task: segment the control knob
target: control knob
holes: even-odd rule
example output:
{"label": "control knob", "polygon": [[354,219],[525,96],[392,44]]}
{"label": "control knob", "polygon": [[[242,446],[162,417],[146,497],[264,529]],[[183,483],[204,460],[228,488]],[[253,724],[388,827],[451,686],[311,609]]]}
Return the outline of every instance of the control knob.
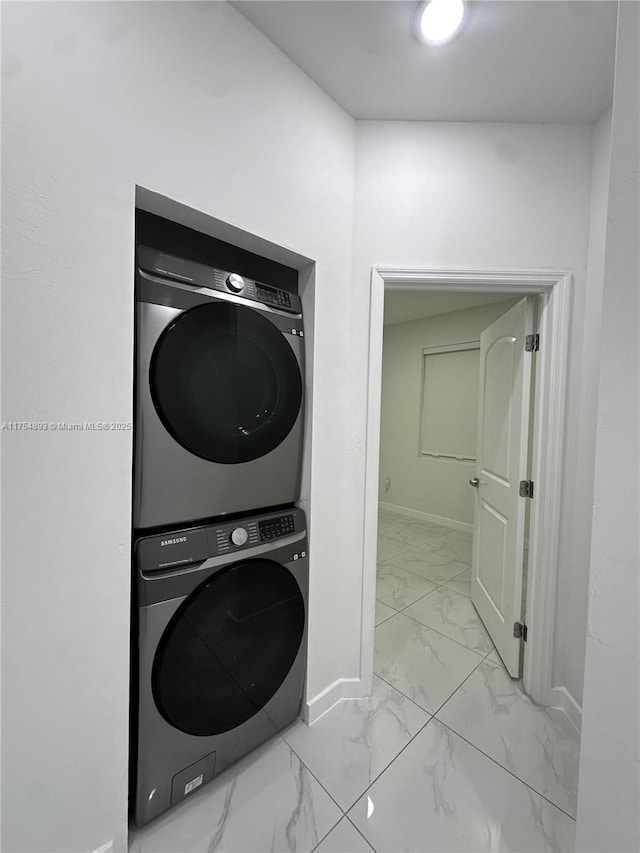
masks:
{"label": "control knob", "polygon": [[248,533],[246,529],[242,527],[238,527],[232,531],[231,536],[231,540],[233,544],[237,546],[241,546],[245,544],[248,540]]}
{"label": "control knob", "polygon": [[226,284],[229,290],[235,293],[239,293],[244,289],[245,283],[243,278],[237,274],[233,273],[228,276],[226,280]]}

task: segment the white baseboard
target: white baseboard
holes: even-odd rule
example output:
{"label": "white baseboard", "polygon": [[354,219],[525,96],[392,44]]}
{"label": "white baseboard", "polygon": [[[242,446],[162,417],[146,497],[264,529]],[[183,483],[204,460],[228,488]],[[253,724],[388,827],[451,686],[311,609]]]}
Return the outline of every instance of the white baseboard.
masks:
{"label": "white baseboard", "polygon": [[549,691],[548,698],[546,705],[563,711],[579,733],[581,730],[582,710],[580,706],[569,692],[564,686],[555,686]]}
{"label": "white baseboard", "polygon": [[94,850],[93,853],[113,853],[113,841],[109,841]]}
{"label": "white baseboard", "polygon": [[370,694],[365,683],[361,678],[342,678],[337,680],[323,691],[303,705],[302,714],[303,719],[308,725],[312,725],[322,716],[343,700],[362,698]]}
{"label": "white baseboard", "polygon": [[392,504],[380,501],[379,504],[380,509],[395,513],[403,516],[415,518],[454,529],[463,530],[470,533],[473,533],[473,525],[456,520],[427,513],[410,508]]}

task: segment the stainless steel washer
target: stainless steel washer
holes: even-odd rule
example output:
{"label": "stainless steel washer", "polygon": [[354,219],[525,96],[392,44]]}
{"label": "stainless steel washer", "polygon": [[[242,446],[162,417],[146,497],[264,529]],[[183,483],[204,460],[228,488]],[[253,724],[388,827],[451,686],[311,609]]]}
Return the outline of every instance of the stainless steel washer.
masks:
{"label": "stainless steel washer", "polygon": [[194,527],[141,538],[135,544],[138,625],[133,638],[132,735],[132,762],[134,769],[132,817],[141,826],[193,793],[236,760],[295,720],[299,713],[305,678],[308,586],[307,538],[304,513],[297,508],[216,525]]}
{"label": "stainless steel washer", "polygon": [[137,529],[166,526],[293,503],[299,499],[303,428],[304,330],[300,297],[225,271],[141,246],[137,249],[136,304],[136,384],[133,527]]}

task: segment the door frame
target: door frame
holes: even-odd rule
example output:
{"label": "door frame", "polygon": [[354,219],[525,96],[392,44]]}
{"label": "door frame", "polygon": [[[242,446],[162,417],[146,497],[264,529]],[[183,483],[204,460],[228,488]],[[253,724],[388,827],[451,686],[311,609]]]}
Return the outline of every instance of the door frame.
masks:
{"label": "door frame", "polygon": [[[508,269],[406,268],[375,266],[371,270],[368,378],[365,450],[365,470],[361,676],[363,683],[371,687],[373,671],[376,572],[384,296],[385,291],[426,292],[504,293],[505,297],[535,295],[539,297],[538,329],[542,346],[537,356],[533,421],[532,476],[537,488],[531,507],[528,564],[536,569],[527,573],[527,620],[528,634],[523,672],[523,688],[537,704],[546,705],[553,703],[552,681],[562,477],[544,477],[543,472],[563,471],[566,393],[571,307],[572,275],[566,270]],[[571,709],[565,709],[572,719]]]}

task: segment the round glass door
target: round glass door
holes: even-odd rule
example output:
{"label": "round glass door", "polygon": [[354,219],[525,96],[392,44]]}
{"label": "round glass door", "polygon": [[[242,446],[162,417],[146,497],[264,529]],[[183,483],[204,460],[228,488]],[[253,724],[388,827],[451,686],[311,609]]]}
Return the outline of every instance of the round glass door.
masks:
{"label": "round glass door", "polygon": [[176,612],[166,629],[159,644],[152,671],[153,694],[159,711],[171,725],[190,735],[209,736],[228,731],[240,725],[262,709],[283,683],[298,653],[304,632],[305,608],[301,591],[293,575],[280,564],[266,560],[253,560],[230,567],[213,576],[191,594]]}
{"label": "round glass door", "polygon": [[302,382],[297,359],[283,335],[275,326],[256,311],[230,303],[217,302],[196,307],[183,313],[166,329],[156,345],[150,367],[150,387],[156,409],[166,429],[185,449],[209,461],[232,464],[250,461],[269,453],[285,439],[297,419],[302,399]]}

